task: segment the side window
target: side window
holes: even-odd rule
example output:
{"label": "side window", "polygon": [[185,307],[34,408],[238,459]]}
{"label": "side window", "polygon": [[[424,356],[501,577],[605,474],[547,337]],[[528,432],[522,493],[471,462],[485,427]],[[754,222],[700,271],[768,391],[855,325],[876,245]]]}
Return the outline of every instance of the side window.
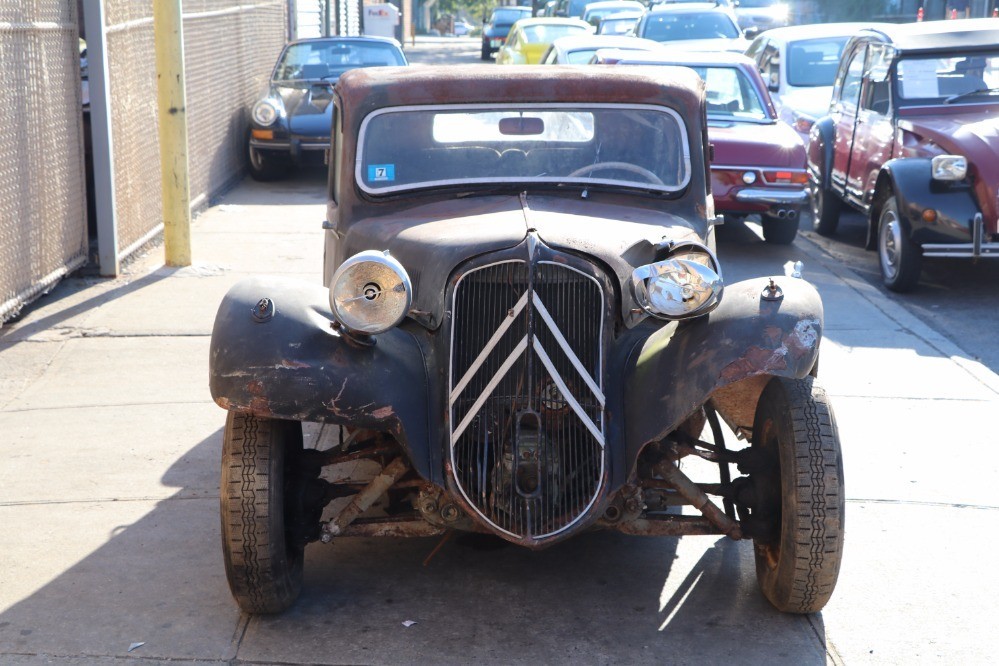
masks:
{"label": "side window", "polygon": [[854,51],[851,55],[845,70],[842,74],[838,91],[838,99],[844,110],[854,112],[858,106],[860,95],[865,63],[866,47],[862,46]]}
{"label": "side window", "polygon": [[752,59],[755,60],[758,66],[761,64],[761,54],[764,47],[769,41],[766,37],[762,36],[755,40],[746,51],[746,55]]}
{"label": "side window", "polygon": [[888,68],[890,64],[891,50],[882,44],[873,44],[868,49],[866,72],[867,85],[864,89],[861,108],[882,115],[887,115],[891,106],[890,101],[890,82],[888,78]]}
{"label": "side window", "polygon": [[516,49],[519,36],[519,31],[513,30],[509,35],[507,40],[506,45],[509,49]]}
{"label": "side window", "polygon": [[779,47],[771,41],[764,50],[762,56],[762,61],[761,74],[770,91],[777,91],[780,86],[780,72],[781,64]]}

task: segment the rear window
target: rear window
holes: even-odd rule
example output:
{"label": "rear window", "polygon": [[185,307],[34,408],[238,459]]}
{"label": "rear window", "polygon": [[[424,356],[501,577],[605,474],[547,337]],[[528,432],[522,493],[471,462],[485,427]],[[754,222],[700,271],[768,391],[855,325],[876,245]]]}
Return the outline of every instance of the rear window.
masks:
{"label": "rear window", "polygon": [[833,86],[840,58],[848,37],[836,37],[798,41],[790,43],[786,50],[786,72],[787,82],[790,86],[805,87]]}
{"label": "rear window", "polygon": [[647,17],[641,37],[658,41],[671,41],[701,39],[732,38],[738,38],[741,34],[737,26],[727,14],[713,12],[697,12],[699,13],[682,14],[666,13],[659,15],[652,14]]}

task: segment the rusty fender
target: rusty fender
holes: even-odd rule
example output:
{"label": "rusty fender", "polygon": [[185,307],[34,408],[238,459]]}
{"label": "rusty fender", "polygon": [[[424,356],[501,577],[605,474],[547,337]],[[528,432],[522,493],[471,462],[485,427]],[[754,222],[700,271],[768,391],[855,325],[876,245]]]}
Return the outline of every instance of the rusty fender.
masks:
{"label": "rusty fender", "polygon": [[[628,465],[632,467],[641,448],[647,443],[660,439],[670,432],[718,391],[748,378],[776,376],[802,378],[810,372],[817,358],[823,323],[823,309],[820,297],[812,285],[803,280],[789,277],[773,277],[781,295],[775,300],[765,300],[764,293],[770,278],[756,278],[726,286],[721,305],[708,316],[665,326],[650,336],[632,352],[626,372],[625,393],[625,422]],[[753,415],[757,395],[738,399],[743,403],[752,401],[752,405],[740,405],[740,419],[746,410]],[[724,405],[717,405],[724,416]]]}
{"label": "rusty fender", "polygon": [[412,336],[398,327],[374,337],[373,347],[354,346],[332,327],[333,320],[328,303],[328,290],[320,284],[287,278],[268,277],[247,279],[235,285],[224,298],[217,313],[210,346],[210,388],[213,399],[221,408],[248,411],[258,416],[349,425],[391,433],[407,451],[414,468],[424,477],[429,477],[427,375],[420,347]]}

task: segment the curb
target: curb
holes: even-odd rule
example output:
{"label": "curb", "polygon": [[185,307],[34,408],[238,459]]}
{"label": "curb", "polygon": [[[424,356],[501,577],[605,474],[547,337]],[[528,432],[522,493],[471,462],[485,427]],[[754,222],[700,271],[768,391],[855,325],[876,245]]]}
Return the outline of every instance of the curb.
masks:
{"label": "curb", "polygon": [[798,244],[799,249],[808,257],[838,278],[860,297],[870,303],[889,319],[896,323],[900,329],[920,339],[942,356],[948,358],[966,372],[975,380],[999,397],[999,375],[980,362],[972,360],[972,355],[952,341],[933,329],[902,306],[888,297],[843,263],[835,260],[817,243],[807,236],[800,234],[796,237],[804,244]]}

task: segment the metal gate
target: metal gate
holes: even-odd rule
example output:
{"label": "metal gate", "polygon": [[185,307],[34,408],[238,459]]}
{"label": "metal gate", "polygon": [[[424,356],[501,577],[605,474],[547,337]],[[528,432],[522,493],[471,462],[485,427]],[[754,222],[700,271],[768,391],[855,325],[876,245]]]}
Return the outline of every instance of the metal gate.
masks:
{"label": "metal gate", "polygon": [[33,0],[0,0],[0,185],[0,324],[16,315],[21,308],[85,262],[87,242],[79,48],[76,3]]}

